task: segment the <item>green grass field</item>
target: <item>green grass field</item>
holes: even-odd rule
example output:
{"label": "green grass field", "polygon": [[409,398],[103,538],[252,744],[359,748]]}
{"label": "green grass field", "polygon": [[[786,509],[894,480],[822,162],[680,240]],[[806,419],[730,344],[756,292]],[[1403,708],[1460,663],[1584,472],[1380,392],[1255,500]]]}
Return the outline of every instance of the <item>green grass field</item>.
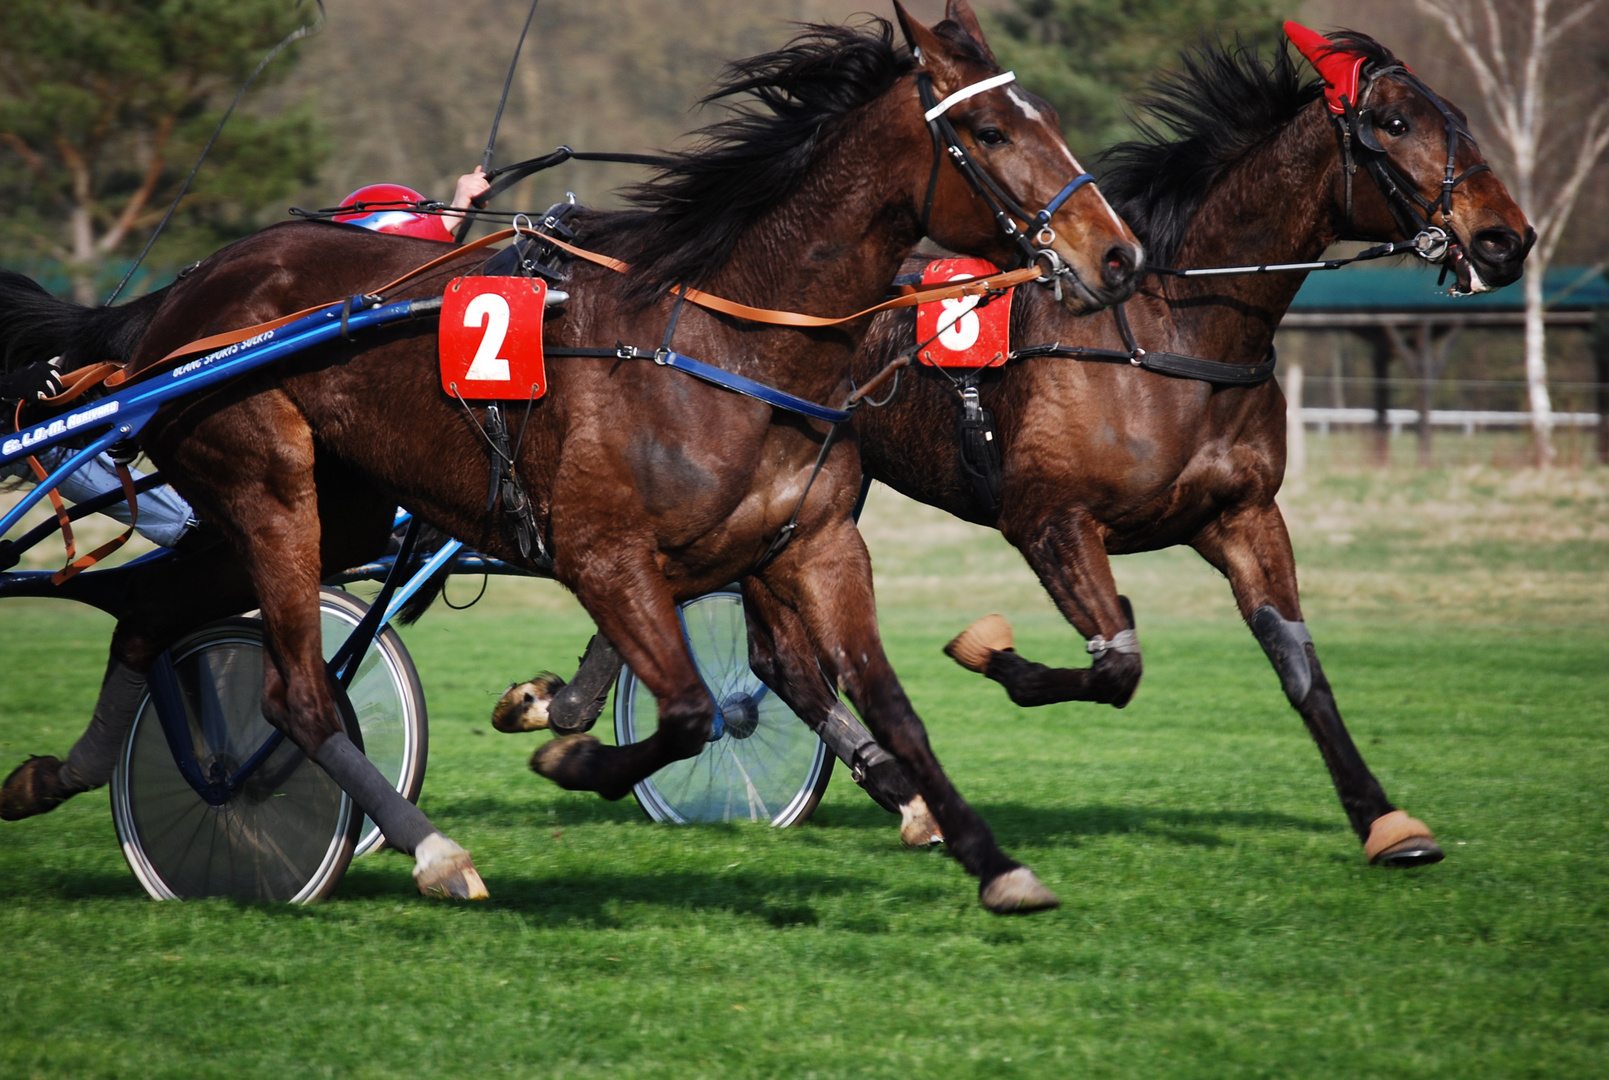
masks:
{"label": "green grass field", "polygon": [[[652,826],[635,807],[558,791],[525,768],[543,734],[504,736],[490,729],[487,710],[504,684],[544,667],[570,668],[591,625],[551,583],[501,582],[471,611],[435,610],[407,636],[431,702],[430,770],[421,805],[474,853],[494,898],[476,907],[428,903],[413,893],[409,860],[387,852],[356,862],[333,901],[307,908],[147,901],[118,853],[104,790],[0,832],[0,1077],[530,1076],[535,1077],[1588,1077],[1609,1075],[1609,478],[1601,469],[1541,476],[1476,467],[1436,472],[1316,471],[1287,492],[1312,631],[1352,733],[1393,799],[1434,827],[1449,856],[1440,866],[1396,873],[1366,868],[1317,754],[1219,580],[1189,551],[1119,559],[1118,580],[1136,604],[1148,671],[1132,706],[1015,709],[996,686],[955,667],[938,648],[973,617],[998,609],[1017,623],[1020,650],[1038,660],[1081,663],[1082,646],[1000,538],[876,491],[868,516],[887,646],[948,770],[1007,847],[1061,894],[1061,910],[1026,918],[994,918],[976,906],[975,884],[941,853],[901,851],[891,819],[839,773],[814,819],[802,828]],[[0,770],[31,753],[63,753],[88,720],[111,622],[61,603],[0,604]]]}

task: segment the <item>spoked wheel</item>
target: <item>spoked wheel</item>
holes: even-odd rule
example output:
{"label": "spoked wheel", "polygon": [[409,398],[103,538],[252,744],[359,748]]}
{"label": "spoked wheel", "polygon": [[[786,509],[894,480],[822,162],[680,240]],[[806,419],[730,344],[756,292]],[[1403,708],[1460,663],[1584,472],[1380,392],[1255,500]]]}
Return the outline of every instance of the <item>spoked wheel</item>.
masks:
{"label": "spoked wheel", "polygon": [[[305,902],[325,897],[336,887],[352,857],[383,846],[383,836],[328,776],[286,740],[227,804],[210,807],[180,775],[153,704],[148,696],[126,741],[112,781],[112,801],[118,836],[131,868],[152,898],[169,899],[225,895],[245,899]],[[273,733],[260,711],[263,636],[260,619],[238,618],[214,624],[182,640],[171,649],[199,766],[205,775],[215,766],[232,773]],[[396,633],[388,627],[369,650],[346,694],[336,698],[345,724],[383,775],[410,800],[416,800],[424,779],[428,737],[423,692],[407,650]],[[366,603],[328,587],[320,593],[325,658],[333,654],[367,610]]]}
{"label": "spoked wheel", "polygon": [[[681,823],[751,820],[786,826],[805,821],[817,806],[829,782],[834,758],[818,737],[749,668],[746,622],[740,592],[730,590],[707,594],[681,606],[681,616],[693,658],[719,709],[710,741],[698,756],[668,765],[632,789],[641,807],[655,821]],[[645,740],[657,730],[657,701],[628,667],[622,667],[616,692],[615,724],[617,741],[624,744]]]}
{"label": "spoked wheel", "polygon": [[[346,794],[287,738],[225,804],[210,806],[181,775],[149,694],[126,741],[112,781],[112,805],[119,839],[130,867],[147,892],[155,899],[186,899],[215,896],[268,901],[306,902],[327,896],[339,882],[352,858],[363,816]],[[215,623],[181,640],[171,649],[196,761],[203,775],[229,774],[248,760],[274,732],[261,715],[263,635],[259,620],[241,618]]]}
{"label": "spoked wheel", "polygon": [[[394,787],[412,802],[416,802],[424,780],[428,743],[427,716],[423,690],[408,652],[396,630],[387,626],[367,653],[346,693],[361,730],[364,753]],[[325,659],[332,657],[369,608],[366,603],[339,589],[321,589],[322,640]],[[385,839],[371,819],[364,817],[356,852],[359,856],[382,847]]]}

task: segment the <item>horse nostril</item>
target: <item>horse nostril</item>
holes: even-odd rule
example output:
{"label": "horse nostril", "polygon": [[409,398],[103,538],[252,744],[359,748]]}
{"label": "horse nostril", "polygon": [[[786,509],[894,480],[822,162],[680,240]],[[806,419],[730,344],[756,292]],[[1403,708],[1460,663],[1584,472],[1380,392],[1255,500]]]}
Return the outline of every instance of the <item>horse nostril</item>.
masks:
{"label": "horse nostril", "polygon": [[1521,254],[1524,245],[1520,237],[1511,229],[1505,227],[1482,230],[1473,237],[1473,246],[1482,258],[1494,264],[1504,264],[1514,259]]}
{"label": "horse nostril", "polygon": [[1134,274],[1137,263],[1134,251],[1128,245],[1114,245],[1105,255],[1102,271],[1103,280],[1109,288],[1118,288],[1129,284]]}

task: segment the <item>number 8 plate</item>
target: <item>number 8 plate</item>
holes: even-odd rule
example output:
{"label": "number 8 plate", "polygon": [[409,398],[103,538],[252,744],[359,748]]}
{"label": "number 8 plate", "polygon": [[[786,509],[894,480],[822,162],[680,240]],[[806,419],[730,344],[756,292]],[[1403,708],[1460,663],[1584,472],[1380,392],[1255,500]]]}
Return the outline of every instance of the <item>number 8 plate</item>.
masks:
{"label": "number 8 plate", "polygon": [[439,363],[443,390],[450,395],[477,400],[524,400],[545,395],[546,387],[542,340],[546,285],[540,278],[474,276],[452,279],[445,291],[439,330]]}

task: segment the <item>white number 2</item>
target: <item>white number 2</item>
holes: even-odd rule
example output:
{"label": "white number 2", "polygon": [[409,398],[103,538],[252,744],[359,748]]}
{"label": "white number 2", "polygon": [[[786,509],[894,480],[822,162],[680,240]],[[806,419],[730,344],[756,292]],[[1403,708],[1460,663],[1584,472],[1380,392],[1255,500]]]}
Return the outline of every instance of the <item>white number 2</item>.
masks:
{"label": "white number 2", "polygon": [[466,381],[507,381],[510,376],[509,360],[498,355],[505,340],[510,320],[510,310],[507,300],[499,294],[487,292],[475,296],[465,308],[464,327],[480,327],[484,322],[486,329],[479,347],[465,375]]}

